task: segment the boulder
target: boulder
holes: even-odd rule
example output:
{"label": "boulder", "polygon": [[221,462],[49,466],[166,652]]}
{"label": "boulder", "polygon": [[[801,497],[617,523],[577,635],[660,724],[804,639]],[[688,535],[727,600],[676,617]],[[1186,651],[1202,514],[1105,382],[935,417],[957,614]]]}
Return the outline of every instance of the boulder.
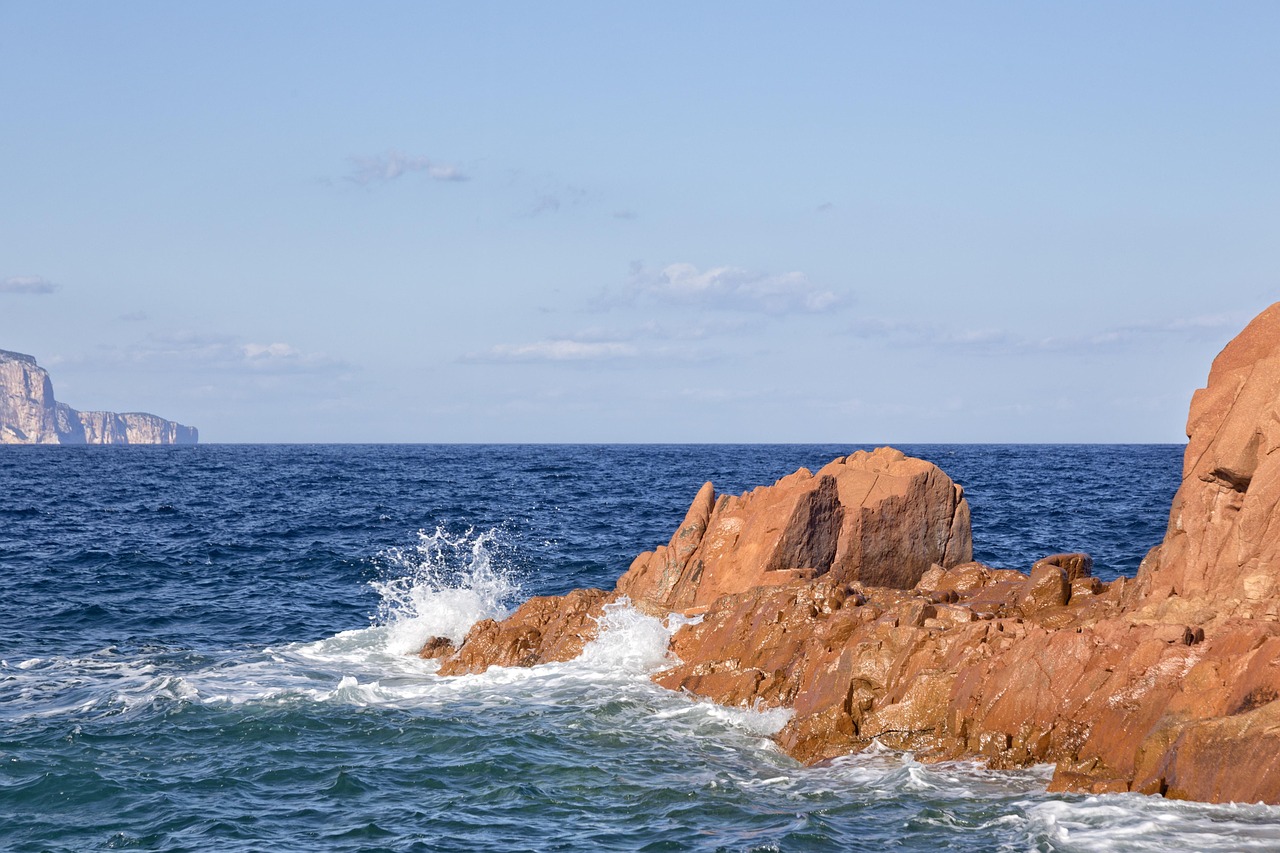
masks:
{"label": "boulder", "polygon": [[716,495],[711,483],[704,484],[669,544],[638,556],[615,587],[640,609],[650,613],[701,612],[722,595],[819,577],[898,588],[911,588],[932,565],[953,566],[972,560],[969,506],[962,489],[933,464],[887,447],[837,458],[815,474],[804,468],[774,483],[739,496]]}

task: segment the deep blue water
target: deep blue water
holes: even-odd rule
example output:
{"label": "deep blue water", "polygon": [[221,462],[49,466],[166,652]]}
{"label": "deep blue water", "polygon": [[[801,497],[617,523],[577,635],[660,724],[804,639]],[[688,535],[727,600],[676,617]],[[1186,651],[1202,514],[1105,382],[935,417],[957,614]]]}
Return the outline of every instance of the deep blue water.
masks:
{"label": "deep blue water", "polygon": [[[1280,809],[1179,804],[1139,796],[1071,797],[1044,794],[1048,769],[996,774],[971,763],[927,768],[900,754],[863,755],[818,768],[798,767],[767,742],[778,716],[701,704],[651,686],[646,675],[660,664],[666,634],[660,625],[628,611],[612,612],[603,638],[579,662],[444,680],[404,652],[434,633],[452,633],[529,595],[612,584],[637,552],[666,542],[703,480],[735,493],[849,452],[848,446],[211,446],[183,448],[1,448],[0,453],[0,850],[302,850],[900,850],[1268,849],[1280,844]],[[1133,573],[1145,551],[1161,540],[1181,464],[1181,446],[927,446],[901,448],[935,462],[965,487],[972,506],[976,559],[1017,569],[1054,550],[1088,550],[1103,578]]]}

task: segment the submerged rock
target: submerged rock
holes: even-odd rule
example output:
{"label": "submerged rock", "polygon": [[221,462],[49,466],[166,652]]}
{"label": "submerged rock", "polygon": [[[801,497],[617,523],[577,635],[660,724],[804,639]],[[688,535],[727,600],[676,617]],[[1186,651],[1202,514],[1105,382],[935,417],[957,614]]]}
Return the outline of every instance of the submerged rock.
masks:
{"label": "submerged rock", "polygon": [[999,768],[1053,761],[1055,791],[1136,791],[1197,800],[1280,803],[1280,527],[1280,335],[1280,303],[1254,320],[1216,359],[1207,386],[1193,397],[1183,475],[1164,541],[1146,557],[1136,578],[1104,584],[1092,576],[1087,554],[1056,554],[1038,561],[1027,574],[972,563],[968,508],[962,490],[931,464],[886,448],[837,459],[814,474],[805,469],[740,497],[718,496],[705,484],[668,545],[639,556],[611,594],[596,589],[529,601],[504,622],[482,621],[442,664],[441,673],[476,672],[494,664],[526,666],[575,656],[593,635],[602,604],[627,595],[642,611],[699,614],[671,639],[674,664],[654,675],[657,684],[727,704],[790,708],[794,714],[775,740],[801,762],[822,761],[879,742],[931,761],[976,756]]}
{"label": "submerged rock", "polygon": [[0,350],[0,444],[195,444],[198,440],[198,430],[146,413],[81,412],[55,400],[52,382],[48,374],[30,355]]}

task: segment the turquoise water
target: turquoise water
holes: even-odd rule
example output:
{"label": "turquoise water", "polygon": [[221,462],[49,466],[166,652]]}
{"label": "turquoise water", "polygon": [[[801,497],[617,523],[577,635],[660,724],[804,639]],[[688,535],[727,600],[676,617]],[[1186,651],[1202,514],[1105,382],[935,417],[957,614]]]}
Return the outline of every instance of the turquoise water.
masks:
{"label": "turquoise water", "polygon": [[[1280,808],[1176,803],[1140,796],[1079,797],[1044,793],[1051,767],[999,773],[972,763],[927,766],[886,750],[806,769],[781,754],[767,738],[786,720],[780,713],[721,708],[653,687],[647,676],[664,664],[668,626],[622,607],[608,612],[600,640],[573,662],[445,680],[409,653],[429,635],[461,636],[475,619],[501,614],[525,596],[612,584],[636,553],[667,540],[703,479],[737,492],[851,450],[832,446],[473,446],[204,446],[189,448],[3,448],[0,458],[0,846],[4,850],[1231,850],[1280,848]],[[1132,573],[1144,552],[1160,540],[1182,459],[1176,446],[930,446],[903,448],[937,462],[969,490],[979,560],[1016,569],[1053,550],[1090,550],[1105,577]]]}

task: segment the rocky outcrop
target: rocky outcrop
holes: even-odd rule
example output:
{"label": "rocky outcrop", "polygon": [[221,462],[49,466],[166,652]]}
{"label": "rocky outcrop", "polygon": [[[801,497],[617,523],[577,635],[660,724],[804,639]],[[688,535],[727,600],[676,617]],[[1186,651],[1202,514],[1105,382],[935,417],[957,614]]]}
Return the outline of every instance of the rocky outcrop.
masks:
{"label": "rocky outcrop", "polygon": [[503,622],[480,622],[457,649],[434,644],[444,672],[476,672],[491,664],[526,665],[572,657],[593,634],[599,606],[624,594],[650,613],[697,614],[672,638],[673,665],[653,676],[658,684],[723,703],[792,709],[790,721],[775,739],[788,753],[805,762],[820,761],[880,742],[930,761],[975,756],[998,768],[1052,761],[1054,790],[1098,792],[1135,791],[1203,801],[1280,801],[1280,546],[1280,310],[1279,303],[1255,319],[1215,360],[1207,386],[1192,398],[1183,476],[1163,543],[1149,553],[1136,577],[1105,584],[1093,577],[1087,554],[1057,554],[1040,560],[1025,573],[971,563],[967,506],[962,491],[933,466],[885,448],[836,460],[815,474],[803,470],[741,497],[718,497],[705,485],[668,545],[638,557],[613,593],[578,591],[562,598],[534,599]]}
{"label": "rocky outcrop", "polygon": [[1215,616],[1261,617],[1273,621],[1280,617],[1280,319],[1279,302],[1254,319],[1214,360],[1207,386],[1193,395],[1187,428],[1189,441],[1185,451],[1182,483],[1173,501],[1168,530],[1163,543],[1148,556],[1139,572],[1137,604],[1154,616],[1205,621]]}
{"label": "rocky outcrop", "polygon": [[52,383],[47,372],[29,355],[0,350],[0,444],[195,444],[198,440],[198,430],[146,413],[80,412],[55,400]]}
{"label": "rocky outcrop", "polygon": [[628,596],[639,609],[652,613],[701,612],[722,595],[820,577],[836,582],[859,582],[880,586],[910,588],[932,564],[951,566],[972,559],[969,508],[962,489],[932,464],[888,447],[870,453],[862,451],[834,460],[815,474],[803,468],[772,485],[740,496],[715,495],[711,482],[703,486],[669,544],[638,556],[617,584],[617,591]]}

